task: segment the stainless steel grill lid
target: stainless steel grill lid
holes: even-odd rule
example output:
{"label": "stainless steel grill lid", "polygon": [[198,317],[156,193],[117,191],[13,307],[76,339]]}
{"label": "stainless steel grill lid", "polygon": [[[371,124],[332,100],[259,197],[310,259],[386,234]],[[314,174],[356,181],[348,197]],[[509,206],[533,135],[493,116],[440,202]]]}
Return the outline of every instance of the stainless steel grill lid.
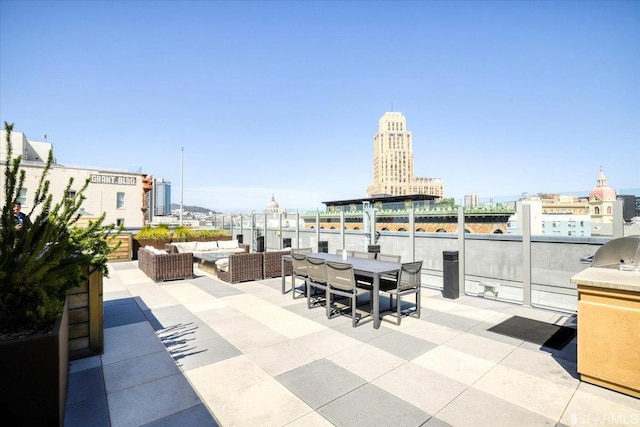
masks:
{"label": "stainless steel grill lid", "polygon": [[592,267],[613,267],[617,268],[621,265],[640,266],[640,235],[628,236],[611,240],[599,248],[593,256],[592,263]]}

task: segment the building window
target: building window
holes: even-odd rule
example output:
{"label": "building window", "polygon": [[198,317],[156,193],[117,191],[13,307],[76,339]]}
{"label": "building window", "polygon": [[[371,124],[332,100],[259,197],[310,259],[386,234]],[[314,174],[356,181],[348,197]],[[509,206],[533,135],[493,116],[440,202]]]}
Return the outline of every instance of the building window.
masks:
{"label": "building window", "polygon": [[76,191],[74,190],[69,190],[68,192],[67,190],[67,194],[66,197],[70,199],[74,198],[76,195]]}
{"label": "building window", "polygon": [[118,192],[117,195],[117,209],[124,209],[125,207],[125,193],[123,192]]}
{"label": "building window", "polygon": [[119,218],[117,219],[116,220],[116,226],[119,227],[124,226],[124,220],[123,218]]}
{"label": "building window", "polygon": [[21,187],[19,195],[17,197],[17,201],[19,201],[22,206],[25,206],[26,205],[27,195],[27,189]]}

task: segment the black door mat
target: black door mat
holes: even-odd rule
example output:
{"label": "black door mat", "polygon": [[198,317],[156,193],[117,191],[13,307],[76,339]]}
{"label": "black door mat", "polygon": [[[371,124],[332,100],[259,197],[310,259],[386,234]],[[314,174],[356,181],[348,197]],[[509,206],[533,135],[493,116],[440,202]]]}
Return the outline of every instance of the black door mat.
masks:
{"label": "black door mat", "polygon": [[488,329],[488,331],[508,336],[537,344],[554,349],[560,350],[576,336],[576,329],[569,327],[561,326],[518,316],[512,316],[512,317]]}

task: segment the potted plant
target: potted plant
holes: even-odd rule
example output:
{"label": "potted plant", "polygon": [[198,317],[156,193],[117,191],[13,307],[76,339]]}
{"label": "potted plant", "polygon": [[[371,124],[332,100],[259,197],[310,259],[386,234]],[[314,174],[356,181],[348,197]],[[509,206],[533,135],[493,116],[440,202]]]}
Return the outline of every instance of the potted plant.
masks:
{"label": "potted plant", "polygon": [[54,204],[46,177],[53,161],[51,150],[36,189],[29,214],[31,226],[18,228],[12,209],[21,192],[26,174],[20,167],[22,156],[13,157],[10,135],[14,125],[5,123],[7,147],[5,175],[4,203],[0,217],[0,368],[0,412],[11,421],[22,424],[37,425],[63,425],[68,371],[68,334],[66,297],[67,291],[79,285],[90,274],[97,270],[108,277],[107,255],[118,247],[110,244],[114,225],[103,225],[104,215],[82,228],[76,226],[81,215],[80,211],[88,179],[72,199],[67,197],[74,181],[70,179],[61,201]]}

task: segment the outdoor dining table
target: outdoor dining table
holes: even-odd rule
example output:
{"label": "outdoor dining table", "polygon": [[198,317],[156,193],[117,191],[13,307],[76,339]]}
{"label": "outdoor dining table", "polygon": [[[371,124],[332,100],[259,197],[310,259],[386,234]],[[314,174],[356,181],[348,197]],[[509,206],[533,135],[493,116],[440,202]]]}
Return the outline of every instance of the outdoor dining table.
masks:
{"label": "outdoor dining table", "polygon": [[[380,327],[379,300],[380,286],[380,277],[385,274],[391,274],[399,272],[402,266],[401,263],[382,261],[373,259],[349,257],[345,259],[341,255],[325,253],[313,253],[305,255],[309,258],[321,259],[326,261],[346,263],[353,265],[354,273],[356,274],[372,278],[373,286],[372,295],[373,325],[376,330]],[[285,262],[291,262],[291,255],[286,255],[282,257],[282,294],[286,293]]]}

